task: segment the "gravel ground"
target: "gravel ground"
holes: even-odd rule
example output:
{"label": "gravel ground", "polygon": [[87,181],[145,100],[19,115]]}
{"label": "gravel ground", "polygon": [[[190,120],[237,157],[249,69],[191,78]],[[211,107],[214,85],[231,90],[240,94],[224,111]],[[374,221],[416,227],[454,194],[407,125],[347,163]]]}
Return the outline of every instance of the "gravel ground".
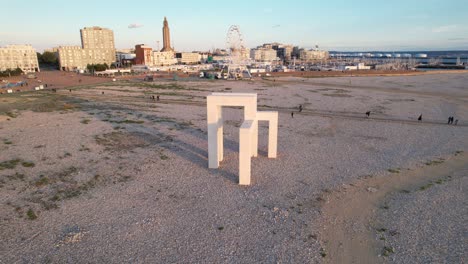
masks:
{"label": "gravel ground", "polygon": [[[12,88],[15,91],[19,90],[23,91],[27,91],[34,90],[34,87],[47,84],[48,85],[47,89],[57,88],[55,89],[71,86],[85,85],[103,83],[112,81],[112,78],[108,78],[93,76],[81,75],[71,72],[66,72],[55,70],[57,71],[47,71],[39,72],[35,73],[37,78],[33,79],[29,79],[25,76],[1,77],[2,81],[4,79],[10,82],[14,82],[25,81],[30,85],[21,87],[21,86]],[[0,92],[6,92],[6,89],[1,89]]]}
{"label": "gravel ground", "polygon": [[[58,92],[60,96],[73,99],[77,108],[45,113],[23,111],[15,118],[6,118],[0,121],[0,162],[20,159],[16,167],[0,170],[2,185],[0,189],[0,254],[2,263],[91,262],[131,263],[156,262],[184,262],[249,263],[256,262],[321,263],[320,244],[316,238],[320,228],[321,198],[322,192],[339,187],[365,175],[389,175],[388,169],[415,166],[429,160],[467,149],[467,127],[414,122],[415,110],[433,111],[433,120],[443,120],[455,110],[467,112],[466,97],[451,98],[449,93],[442,99],[432,94],[424,94],[426,86],[420,88],[421,94],[364,90],[308,84],[258,82],[179,82],[186,88],[170,89],[132,86],[128,83]],[[278,159],[266,159],[267,130],[263,124],[260,129],[259,157],[252,160],[252,186],[238,187],[238,140],[242,109],[225,108],[225,159],[218,170],[207,169],[206,112],[203,97],[211,91],[223,91],[258,92],[259,105],[280,110],[279,120]],[[381,110],[378,115],[397,121],[365,119],[363,112],[372,106]],[[304,112],[291,118],[289,109],[308,102]],[[336,113],[334,117],[309,114],[318,110]],[[162,94],[159,104],[148,99],[151,94]],[[389,99],[406,99],[409,95],[415,98],[410,107],[407,101]],[[346,113],[356,113],[357,119],[349,118]],[[397,120],[412,120],[407,117],[413,115],[413,122],[401,122]],[[12,100],[6,96],[2,100]]]}
{"label": "gravel ground", "polygon": [[379,217],[384,225],[392,233],[385,235],[387,247],[394,249],[394,253],[389,252],[388,262],[395,263],[465,263],[468,257],[466,250],[468,229],[466,225],[468,213],[466,188],[468,183],[468,166],[465,169],[452,174],[450,178],[444,177],[431,184],[422,185],[417,191],[409,193],[400,193],[394,195],[386,201],[390,210],[383,210]]}

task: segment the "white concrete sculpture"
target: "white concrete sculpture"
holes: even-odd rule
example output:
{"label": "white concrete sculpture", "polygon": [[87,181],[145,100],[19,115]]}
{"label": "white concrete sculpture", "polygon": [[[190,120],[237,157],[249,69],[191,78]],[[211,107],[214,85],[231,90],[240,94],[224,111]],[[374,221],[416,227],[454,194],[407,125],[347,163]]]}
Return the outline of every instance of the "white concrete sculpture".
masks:
{"label": "white concrete sculpture", "polygon": [[207,112],[208,134],[208,150],[209,168],[219,168],[219,162],[223,160],[223,127],[222,106],[244,106],[244,121],[240,128],[239,139],[239,184],[244,185],[250,185],[250,179],[251,157],[256,157],[258,154],[258,121],[269,121],[268,154],[268,158],[276,158],[277,148],[278,116],[278,112],[268,111],[257,112],[257,94],[241,93],[213,93],[207,97]]}

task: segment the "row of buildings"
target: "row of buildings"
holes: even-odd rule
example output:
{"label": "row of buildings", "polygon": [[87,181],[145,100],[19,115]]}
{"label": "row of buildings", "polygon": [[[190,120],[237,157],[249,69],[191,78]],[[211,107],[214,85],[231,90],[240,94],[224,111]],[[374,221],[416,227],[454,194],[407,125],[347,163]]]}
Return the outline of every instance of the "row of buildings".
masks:
{"label": "row of buildings", "polygon": [[[81,46],[60,46],[51,50],[49,50],[57,54],[59,66],[60,70],[69,71],[86,70],[87,66],[91,64],[101,64],[114,65],[117,67],[123,67],[133,65],[158,66],[164,66],[178,64],[197,64],[212,61],[224,61],[228,59],[226,51],[216,54],[197,52],[176,52],[170,44],[170,32],[168,22],[164,17],[163,28],[163,48],[160,50],[153,50],[150,46],[143,44],[137,44],[134,50],[116,51],[113,31],[106,28],[96,27],[86,27],[80,30]],[[241,58],[246,61],[267,63],[283,61],[287,63],[297,59],[304,61],[322,60],[328,58],[329,55],[327,51],[299,49],[299,47],[277,43],[267,43],[252,49],[244,48],[241,52]],[[30,72],[39,71],[39,66],[36,51],[29,45],[11,45],[0,49],[0,71],[11,69],[20,68],[25,72]]]}
{"label": "row of buildings", "polygon": [[314,49],[304,49],[297,46],[289,45],[278,43],[268,43],[251,50],[250,51],[250,57],[252,60],[266,62],[278,60],[287,63],[288,63],[294,60],[300,60],[306,62],[329,59],[329,55],[328,51],[320,50],[318,48]]}

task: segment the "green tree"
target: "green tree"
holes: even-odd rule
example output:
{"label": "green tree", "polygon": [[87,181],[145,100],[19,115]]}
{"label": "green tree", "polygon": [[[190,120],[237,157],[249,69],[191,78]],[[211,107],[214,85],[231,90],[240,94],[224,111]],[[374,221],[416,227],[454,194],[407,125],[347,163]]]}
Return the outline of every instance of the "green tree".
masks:
{"label": "green tree", "polygon": [[45,51],[41,56],[42,62],[46,64],[57,64],[58,62],[56,54],[53,52]]}
{"label": "green tree", "polygon": [[19,68],[17,68],[13,70],[9,69],[5,70],[7,71],[1,71],[0,73],[0,77],[1,77],[18,76],[22,74],[24,72]]}
{"label": "green tree", "polygon": [[87,67],[88,71],[91,72],[100,71],[104,71],[110,67],[105,63],[103,64],[88,64]]}

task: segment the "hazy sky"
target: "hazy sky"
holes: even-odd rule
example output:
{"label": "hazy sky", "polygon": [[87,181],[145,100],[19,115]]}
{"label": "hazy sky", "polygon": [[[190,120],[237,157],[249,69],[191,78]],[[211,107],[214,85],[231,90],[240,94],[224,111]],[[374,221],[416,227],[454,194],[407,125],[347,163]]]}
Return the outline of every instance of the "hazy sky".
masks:
{"label": "hazy sky", "polygon": [[202,0],[193,1],[185,0],[140,0],[134,1],[78,0],[74,1],[60,0],[26,0],[20,1],[0,0],[1,11],[0,46],[11,44],[32,44],[38,51],[61,45],[80,45],[79,28],[97,26],[109,28],[114,31],[116,48],[130,48],[137,44],[143,43],[156,48],[159,40],[162,48],[162,23],[165,15],[168,19],[171,32],[171,40],[178,51],[208,50],[214,47],[224,48],[227,30],[232,25],[240,25],[246,47],[254,47],[263,43],[274,42],[288,43],[308,48],[317,45],[321,48],[329,50],[427,50],[468,49],[468,0],[321,0],[271,1],[255,0],[220,1]]}

